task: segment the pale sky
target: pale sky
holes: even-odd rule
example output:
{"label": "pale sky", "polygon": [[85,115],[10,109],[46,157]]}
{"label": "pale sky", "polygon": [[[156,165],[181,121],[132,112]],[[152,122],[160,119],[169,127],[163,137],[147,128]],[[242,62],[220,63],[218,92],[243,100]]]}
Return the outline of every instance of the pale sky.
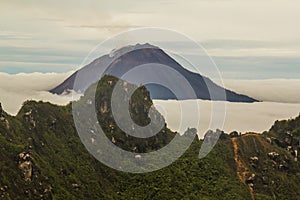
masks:
{"label": "pale sky", "polygon": [[[224,78],[239,79],[286,78],[300,78],[300,0],[253,0],[249,1],[239,0],[187,0],[183,1],[167,0],[148,1],[144,0],[130,0],[90,1],[86,0],[76,1],[66,1],[0,0],[0,72],[14,73],[27,72],[65,72],[77,69],[84,58],[92,48],[104,40],[123,31],[144,27],[160,27],[174,30],[186,35],[203,45],[216,62]],[[177,45],[175,40],[173,45]]]}

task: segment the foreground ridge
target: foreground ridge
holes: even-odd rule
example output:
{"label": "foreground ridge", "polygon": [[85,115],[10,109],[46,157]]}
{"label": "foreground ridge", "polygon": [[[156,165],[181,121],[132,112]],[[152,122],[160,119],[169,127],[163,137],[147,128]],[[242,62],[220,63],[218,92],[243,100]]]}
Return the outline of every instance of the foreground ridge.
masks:
{"label": "foreground ridge", "polygon": [[[300,116],[294,119],[280,121],[276,121],[269,131],[259,134],[251,134],[241,135],[235,132],[228,134],[222,133],[219,140],[211,152],[202,159],[198,158],[199,150],[203,141],[196,139],[182,157],[169,166],[154,172],[142,174],[133,174],[121,172],[107,167],[91,156],[81,142],[75,128],[72,115],[71,104],[64,106],[57,106],[46,102],[26,101],[16,117],[8,115],[5,111],[1,110],[0,127],[0,145],[1,149],[0,160],[0,197],[6,199],[148,199],[268,199],[294,199],[300,195],[300,166],[298,160],[298,155],[300,144]],[[99,122],[103,125],[109,139],[121,148],[135,152],[149,152],[165,146],[176,134],[168,129],[166,125],[159,135],[146,141],[128,137],[116,127],[110,116],[108,103],[112,89],[110,84],[119,80],[115,77],[105,76],[101,83],[97,95],[98,103],[96,107],[100,115]],[[132,102],[132,118],[142,125],[148,123],[147,110],[152,104],[148,91],[142,87],[137,92]],[[249,187],[254,189],[249,193]]]}

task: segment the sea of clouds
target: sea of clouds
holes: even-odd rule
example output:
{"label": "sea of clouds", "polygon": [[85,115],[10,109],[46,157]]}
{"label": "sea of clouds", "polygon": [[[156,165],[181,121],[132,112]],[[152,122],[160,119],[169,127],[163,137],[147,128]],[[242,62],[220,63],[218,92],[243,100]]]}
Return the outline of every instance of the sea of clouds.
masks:
{"label": "sea of clouds", "polygon": [[234,91],[238,93],[245,94],[254,98],[258,100],[265,101],[273,102],[292,103],[300,103],[300,79],[264,79],[260,80],[224,80],[224,85],[225,87]]}
{"label": "sea of clouds", "polygon": [[[226,132],[230,132],[235,130],[243,133],[248,131],[257,132],[262,132],[269,129],[275,120],[288,119],[297,116],[300,111],[300,79],[273,79],[271,80],[224,80],[225,87],[237,92],[245,94],[262,101],[255,103],[235,103],[225,102],[226,112],[224,126],[218,127]],[[48,101],[55,104],[61,105],[65,105],[72,101],[74,97],[78,99],[78,95],[70,94],[58,95],[47,92],[60,83],[73,73],[71,71],[66,73],[33,73],[27,74],[23,73],[11,75],[13,74],[0,73],[0,101],[4,110],[12,115],[16,115],[25,100],[37,100]],[[188,127],[197,127],[200,137],[205,132],[211,119],[211,102],[200,100],[175,101],[171,100],[169,101],[155,100],[154,104],[165,116],[168,126],[175,131],[181,131]],[[180,104],[191,111],[195,110],[190,105],[195,102],[199,105],[201,118],[198,124],[189,124],[196,117],[191,114],[183,119],[181,117],[180,108]],[[181,121],[182,127],[178,127]]]}
{"label": "sea of clouds", "polygon": [[0,101],[4,110],[8,113],[12,115],[16,115],[23,103],[27,100],[34,100],[38,101],[40,100],[44,101],[48,101],[55,104],[61,105],[65,105],[69,103],[72,99],[73,94],[63,95],[58,95],[49,93],[48,91],[56,86],[63,81],[72,74],[72,72],[62,73],[26,73],[14,74],[0,73]]}
{"label": "sea of clouds", "polygon": [[[167,101],[155,100],[154,103],[160,112],[164,114],[169,127],[174,131],[183,132],[189,127],[193,127],[197,128],[199,136],[202,137],[208,129],[212,129],[216,128],[209,125],[214,122],[213,115],[225,116],[223,125],[218,128],[228,133],[233,131],[237,131],[242,133],[249,132],[253,132],[260,133],[264,131],[269,130],[276,120],[280,120],[293,118],[299,115],[300,111],[300,79],[266,79],[262,80],[224,80],[224,87],[238,93],[245,94],[262,102],[248,103],[234,103],[230,102],[222,103],[218,103],[226,107],[226,113],[224,114],[223,110],[212,110],[212,103],[209,101],[200,100],[186,101],[175,101],[171,100]],[[194,113],[184,118],[185,119],[180,118],[181,114],[180,107],[187,108],[187,112],[193,113],[195,108],[188,107],[187,104],[197,103],[200,113],[200,122],[192,124],[190,122],[196,117]]]}
{"label": "sea of clouds", "polygon": [[[264,131],[269,130],[276,120],[280,120],[293,118],[299,115],[300,109],[300,103],[289,103],[267,102],[246,103],[214,102],[216,104],[220,104],[226,108],[224,113],[222,109],[218,110],[212,110],[212,104],[210,101],[196,100],[175,101],[173,100],[166,101],[154,100],[154,103],[157,109],[163,114],[170,129],[177,132],[182,133],[188,128],[197,128],[199,137],[203,137],[207,130],[221,129],[228,133],[235,131],[243,133],[250,132],[262,133]],[[196,101],[197,105],[198,105],[199,117],[198,123],[194,123],[197,116],[195,113],[195,107],[188,106]],[[183,118],[180,117],[182,112],[192,113]],[[188,110],[181,111],[180,107]],[[218,118],[211,117],[214,115],[220,117]],[[218,126],[212,125],[217,122]],[[224,121],[222,120],[224,115]]]}

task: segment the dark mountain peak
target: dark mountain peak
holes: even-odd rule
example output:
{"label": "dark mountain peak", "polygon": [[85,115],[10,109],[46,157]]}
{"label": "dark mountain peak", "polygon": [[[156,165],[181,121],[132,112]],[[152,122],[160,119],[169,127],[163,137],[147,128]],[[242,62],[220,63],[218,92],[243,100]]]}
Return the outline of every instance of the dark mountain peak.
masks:
{"label": "dark mountain peak", "polygon": [[[135,74],[127,74],[127,77],[126,81],[138,85],[144,84],[144,79],[150,79],[162,82],[166,85],[173,85],[180,94],[175,94],[168,88],[159,84],[146,84],[147,89],[150,91],[150,95],[152,99],[177,99],[181,100],[188,99],[218,100],[236,102],[255,102],[256,100],[245,95],[238,94],[232,91],[224,89],[216,84],[208,78],[197,73],[192,72],[183,67],[175,60],[160,48],[147,43],[143,44],[139,44],[126,46],[118,49],[113,50],[108,54],[100,57],[84,67],[77,71],[62,83],[55,88],[54,88],[49,92],[60,94],[69,90],[73,90],[83,92],[92,84],[101,79],[101,74],[107,74],[124,79],[123,75],[137,67],[147,65],[147,68],[143,68],[143,71],[135,72]],[[178,78],[175,74],[179,73],[190,85],[195,94],[193,95],[186,95],[186,85],[181,81],[177,81]],[[167,71],[163,71],[156,65],[167,66],[177,73],[172,74]],[[74,86],[75,79],[80,75],[80,83]]]}
{"label": "dark mountain peak", "polygon": [[138,43],[134,45],[130,45],[122,47],[117,49],[113,49],[108,55],[110,56],[108,57],[118,57],[125,54],[135,50],[144,49],[160,49],[156,46],[152,45],[148,43],[145,43],[143,44]]}

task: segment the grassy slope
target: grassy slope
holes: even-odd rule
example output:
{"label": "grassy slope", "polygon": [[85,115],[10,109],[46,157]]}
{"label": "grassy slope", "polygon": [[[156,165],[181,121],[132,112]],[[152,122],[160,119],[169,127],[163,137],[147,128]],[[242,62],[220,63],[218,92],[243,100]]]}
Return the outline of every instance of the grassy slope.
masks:
{"label": "grassy slope", "polygon": [[[274,140],[278,139],[283,143],[287,130],[293,130],[294,132],[293,141],[299,141],[299,127],[300,117],[289,121],[276,122],[270,131],[266,132],[263,134],[247,134],[237,138],[237,141],[239,149],[238,153],[245,163],[248,169],[247,178],[253,173],[255,174],[254,185],[253,189],[255,195],[255,199],[299,199],[300,191],[300,166],[299,162],[294,161],[294,157],[291,152],[274,142]],[[267,154],[271,152],[275,152],[279,154],[279,158],[272,158]],[[253,163],[250,158],[255,156],[259,158],[257,163]],[[273,137],[271,144],[268,140],[268,138]],[[298,148],[298,145],[293,145],[294,149]],[[297,126],[292,125],[297,123]],[[282,128],[275,128],[279,126]]]}

